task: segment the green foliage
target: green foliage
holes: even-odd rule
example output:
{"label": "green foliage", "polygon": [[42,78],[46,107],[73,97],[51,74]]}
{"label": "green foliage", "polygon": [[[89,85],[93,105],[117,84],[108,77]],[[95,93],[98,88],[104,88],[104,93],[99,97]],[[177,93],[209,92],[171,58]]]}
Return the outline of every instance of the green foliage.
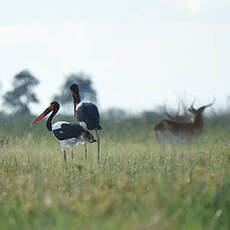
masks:
{"label": "green foliage", "polygon": [[[113,230],[122,229],[156,229],[160,230],[199,229],[227,230],[230,226],[229,222],[230,214],[230,151],[229,147],[230,129],[227,125],[230,120],[230,116],[216,116],[205,118],[205,127],[203,135],[195,142],[189,145],[170,145],[162,147],[156,142],[152,128],[154,124],[149,115],[145,117],[135,117],[117,121],[103,120],[102,124],[103,128],[101,132],[102,162],[99,167],[97,163],[97,144],[89,144],[89,160],[84,160],[84,147],[78,144],[75,149],[75,157],[72,162],[69,151],[67,155],[67,164],[65,165],[59,144],[46,129],[44,120],[30,128],[33,117],[28,117],[20,121],[6,121],[1,125],[0,135],[8,135],[10,139],[8,145],[1,146],[0,153],[1,158],[0,171],[0,229],[42,229],[46,230],[55,229],[109,229]],[[69,120],[69,117],[57,117],[56,120]],[[158,120],[156,115],[152,120]]]}

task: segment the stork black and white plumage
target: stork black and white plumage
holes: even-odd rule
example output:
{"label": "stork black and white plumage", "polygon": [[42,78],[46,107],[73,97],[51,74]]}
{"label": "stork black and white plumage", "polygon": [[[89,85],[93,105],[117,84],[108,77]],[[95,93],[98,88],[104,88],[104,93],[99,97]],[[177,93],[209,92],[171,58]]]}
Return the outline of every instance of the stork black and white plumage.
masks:
{"label": "stork black and white plumage", "polygon": [[66,162],[66,147],[69,145],[71,148],[71,152],[72,158],[73,160],[73,148],[75,144],[80,143],[84,144],[85,142],[89,142],[91,143],[96,142],[93,135],[87,130],[82,127],[82,126],[64,121],[60,121],[53,124],[51,124],[53,118],[56,114],[58,111],[60,107],[58,103],[59,102],[52,102],[49,107],[35,119],[32,123],[33,124],[34,124],[45,117],[46,116],[51,112],[52,112],[48,119],[46,123],[47,129],[51,132],[52,132],[56,139],[60,142],[62,150],[64,153],[64,159]]}
{"label": "stork black and white plumage", "polygon": [[82,102],[81,99],[79,91],[79,88],[77,84],[72,84],[70,88],[74,102],[74,116],[77,116],[77,118],[80,124],[81,125],[85,128],[89,130],[95,130],[96,136],[97,136],[98,150],[98,163],[100,163],[100,138],[98,132],[98,130],[102,129],[101,125],[100,124],[100,117],[97,106],[94,104],[90,102]]}

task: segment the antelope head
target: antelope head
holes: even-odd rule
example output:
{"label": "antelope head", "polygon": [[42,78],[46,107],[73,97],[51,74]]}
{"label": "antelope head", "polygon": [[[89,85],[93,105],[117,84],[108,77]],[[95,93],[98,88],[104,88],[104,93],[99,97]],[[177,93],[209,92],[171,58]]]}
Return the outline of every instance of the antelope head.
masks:
{"label": "antelope head", "polygon": [[189,112],[193,114],[193,121],[194,123],[198,123],[202,122],[202,117],[203,113],[207,107],[209,107],[213,105],[215,101],[213,101],[213,102],[207,105],[201,106],[200,108],[196,109],[194,107],[194,101],[191,106],[188,110]]}
{"label": "antelope head", "polygon": [[194,108],[194,102],[188,110],[190,112],[195,115],[198,114],[203,114],[204,110],[208,107],[212,106],[214,103],[214,102],[211,103],[207,105],[205,105],[197,109]]}

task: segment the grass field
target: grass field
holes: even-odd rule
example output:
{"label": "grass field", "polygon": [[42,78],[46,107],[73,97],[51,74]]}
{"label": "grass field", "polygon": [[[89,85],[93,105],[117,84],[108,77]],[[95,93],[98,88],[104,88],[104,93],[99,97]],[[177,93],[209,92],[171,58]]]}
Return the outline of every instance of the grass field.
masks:
{"label": "grass field", "polygon": [[129,122],[105,123],[101,132],[102,162],[99,167],[97,163],[97,144],[89,144],[89,160],[84,160],[84,147],[78,144],[75,148],[75,159],[71,160],[70,154],[66,155],[68,163],[65,166],[59,143],[46,130],[44,123],[40,123],[32,128],[28,127],[33,119],[29,118],[23,122],[11,124],[7,123],[2,124],[1,135],[8,135],[10,139],[9,144],[0,148],[0,229],[7,230],[13,229],[34,230],[41,229],[45,230],[82,229],[96,230],[109,229],[113,230],[142,229],[197,230],[230,229],[230,127],[223,124],[212,125],[213,121],[207,125],[202,136],[194,143],[188,146],[176,145],[161,147],[156,141],[152,131],[152,126],[148,123]]}

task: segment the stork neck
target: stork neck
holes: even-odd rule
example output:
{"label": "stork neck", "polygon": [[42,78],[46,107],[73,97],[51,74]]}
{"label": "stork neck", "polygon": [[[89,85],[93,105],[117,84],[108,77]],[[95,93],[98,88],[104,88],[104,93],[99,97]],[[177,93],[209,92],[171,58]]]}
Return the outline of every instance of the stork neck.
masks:
{"label": "stork neck", "polygon": [[51,123],[53,118],[57,112],[57,111],[54,110],[50,116],[49,117],[46,123],[47,129],[52,132],[52,124]]}
{"label": "stork neck", "polygon": [[76,98],[76,102],[78,105],[81,101],[81,98],[79,92]]}

